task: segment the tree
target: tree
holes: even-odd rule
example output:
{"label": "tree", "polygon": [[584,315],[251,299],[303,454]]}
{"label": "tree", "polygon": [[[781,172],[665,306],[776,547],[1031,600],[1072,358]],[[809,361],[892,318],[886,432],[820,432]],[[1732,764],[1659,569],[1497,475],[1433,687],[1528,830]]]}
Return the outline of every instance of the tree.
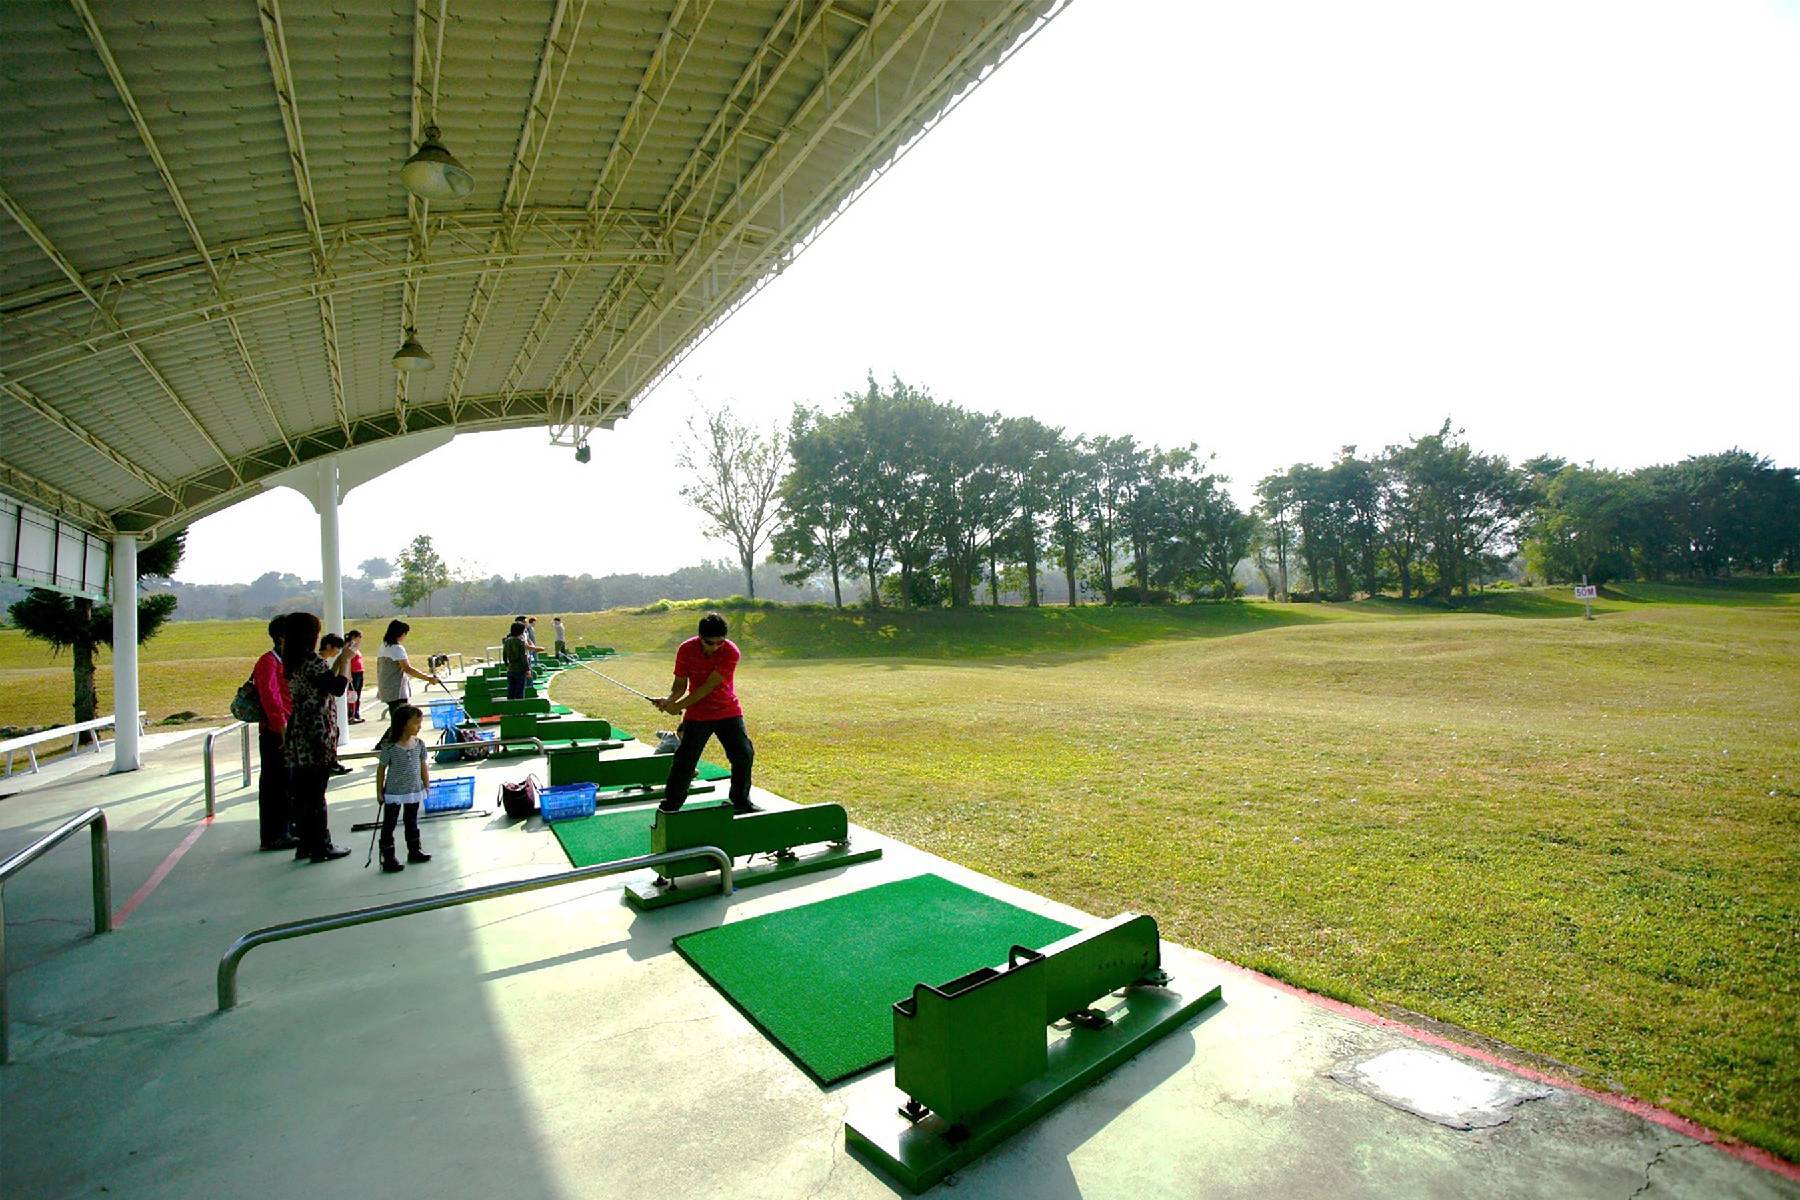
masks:
{"label": "tree", "polygon": [[394,565],[387,559],[377,556],[365,560],[359,564],[358,569],[362,577],[372,582],[393,577],[396,572]]}
{"label": "tree", "polygon": [[[48,589],[34,588],[22,599],[9,607],[9,618],[31,638],[48,643],[56,653],[66,648],[72,651],[74,724],[97,718],[98,698],[95,683],[95,649],[100,645],[113,645],[113,612],[111,603],[96,605],[90,598],[69,596]],[[166,579],[178,568],[185,546],[186,530],[139,549],[136,576]],[[164,591],[137,597],[138,614],[137,641],[141,644],[154,637],[178,606],[176,597]],[[121,714],[121,719],[135,719],[135,714]]]}
{"label": "tree", "polygon": [[1255,527],[1255,519],[1239,510],[1222,486],[1226,479],[1188,469],[1172,476],[1164,487],[1165,539],[1159,548],[1158,579],[1190,594],[1212,587],[1220,597],[1237,595],[1236,566],[1247,554]]}
{"label": "tree", "polygon": [[1026,601],[1031,608],[1040,604],[1040,556],[1044,535],[1044,520],[1052,515],[1057,501],[1057,459],[1066,443],[1061,429],[1048,427],[1031,417],[1003,419],[999,428],[999,452],[1002,463],[1010,475],[1010,487],[1015,513],[1013,524],[1005,535],[1004,552],[1024,566]]}
{"label": "tree", "polygon": [[1097,560],[1099,584],[1107,602],[1111,604],[1115,588],[1115,559],[1125,512],[1142,485],[1149,455],[1128,435],[1123,437],[1100,436],[1090,443],[1087,463],[1090,488],[1085,512],[1088,540]]}
{"label": "tree", "polygon": [[1268,545],[1275,552],[1277,569],[1277,586],[1270,588],[1276,599],[1284,600],[1288,599],[1288,557],[1293,541],[1292,518],[1295,499],[1290,474],[1284,473],[1267,475],[1257,484],[1257,494],[1260,500],[1259,511],[1264,521]]}
{"label": "tree", "polygon": [[1528,475],[1533,492],[1541,496],[1529,517],[1524,548],[1528,570],[1548,583],[1582,581],[1599,585],[1630,575],[1634,567],[1625,536],[1633,498],[1627,479],[1616,472],[1566,465],[1547,480],[1536,474]]}
{"label": "tree", "polygon": [[690,418],[687,439],[677,464],[692,477],[679,493],[713,523],[707,535],[732,543],[744,572],[746,596],[755,597],[754,567],[757,556],[775,534],[778,521],[777,497],[786,463],[786,438],[779,425],[772,425],[766,435],[743,424],[722,408],[703,412],[698,424]]}
{"label": "tree", "polygon": [[424,604],[425,615],[430,615],[430,598],[433,593],[451,582],[451,575],[444,561],[435,549],[429,536],[421,533],[399,554],[397,570],[399,581],[391,593],[393,601],[401,609],[410,611],[415,605]]}
{"label": "tree", "polygon": [[1083,524],[1086,500],[1093,488],[1092,476],[1095,469],[1091,451],[1087,439],[1079,437],[1053,447],[1047,466],[1055,483],[1053,494],[1052,531],[1067,589],[1067,603],[1071,608],[1079,604],[1077,577],[1081,548],[1085,535]]}
{"label": "tree", "polygon": [[794,568],[782,577],[790,584],[800,584],[821,572],[830,574],[835,607],[843,608],[841,575],[855,566],[851,539],[855,501],[847,475],[842,423],[815,410],[797,405],[791,421],[788,442],[792,465],[779,490],[783,525],[771,544],[776,554]]}

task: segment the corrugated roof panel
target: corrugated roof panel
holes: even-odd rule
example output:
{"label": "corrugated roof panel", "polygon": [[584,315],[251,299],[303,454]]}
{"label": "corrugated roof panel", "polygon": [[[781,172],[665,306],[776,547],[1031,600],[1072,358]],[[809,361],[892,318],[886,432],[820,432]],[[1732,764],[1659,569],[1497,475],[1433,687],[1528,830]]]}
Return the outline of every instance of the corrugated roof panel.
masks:
{"label": "corrugated roof panel", "polygon": [[191,244],[148,155],[75,12],[66,6],[6,5],[6,36],[0,40],[0,109],[4,110],[8,136],[0,137],[0,177],[12,197],[84,276],[136,260],[186,250]]}
{"label": "corrugated roof panel", "polygon": [[438,121],[447,149],[475,175],[474,192],[452,206],[457,209],[496,210],[500,207],[554,6],[544,0],[518,0],[514,3],[452,6],[444,35],[442,79],[439,92]]}
{"label": "corrugated roof panel", "polygon": [[168,382],[217,442],[232,456],[241,455],[279,441],[279,435],[256,393],[227,327],[221,322],[198,326],[178,336],[157,340],[153,359]]}
{"label": "corrugated roof panel", "polygon": [[414,5],[397,0],[305,0],[283,4],[284,28],[306,150],[321,223],[328,226],[404,213],[406,195],[398,180],[398,168],[408,155]]}
{"label": "corrugated roof panel", "polygon": [[[543,342],[521,380],[520,386],[526,390],[545,390],[550,386],[555,369],[569,350],[582,323],[599,302],[616,273],[613,268],[589,267],[577,271],[564,297],[547,324]],[[543,289],[547,294],[551,275],[543,280]]]}
{"label": "corrugated roof panel", "polygon": [[290,435],[319,428],[335,423],[329,372],[325,354],[321,319],[317,303],[308,301],[244,318],[239,324],[262,372],[264,383],[282,416]]}
{"label": "corrugated roof panel", "polygon": [[420,287],[417,304],[418,336],[435,361],[435,369],[413,382],[411,397],[416,402],[434,403],[442,401],[448,395],[453,354],[474,294],[477,276],[471,274],[428,282]]}
{"label": "corrugated roof panel", "polygon": [[[494,292],[461,389],[467,398],[500,392],[529,337],[543,339],[520,385],[528,392],[548,388],[614,280],[642,277],[588,342],[582,365],[602,372],[611,398],[647,380],[766,268],[778,233],[802,232],[828,215],[897,145],[935,111],[1056,0],[947,4],[887,61],[879,121],[873,87],[850,99],[872,58],[845,50],[862,38],[880,56],[924,9],[922,0],[881,8],[862,0],[799,9],[822,39],[771,33],[783,0],[684,5],[633,131],[620,130],[677,5],[590,3],[565,74],[560,62],[549,77],[554,102],[517,237],[493,260],[498,213],[555,7],[553,0],[457,0],[444,29],[439,118],[447,144],[476,174],[476,193],[458,205],[433,207],[431,277],[421,283],[417,329],[439,368],[414,380],[415,403],[442,399],[483,266]],[[293,437],[337,425],[315,289],[332,289],[349,420],[392,412],[404,265],[411,254],[398,167],[410,152],[415,4],[410,0],[286,0],[280,6],[326,258],[315,268],[256,7],[223,0],[124,0],[94,8],[106,43],[189,206],[268,395]],[[221,318],[225,310],[79,16],[58,4],[8,4],[0,45],[0,184],[83,274],[225,451],[284,450]],[[176,479],[217,470],[218,455],[21,228],[0,221],[4,366],[154,473]],[[121,508],[119,470],[52,445],[73,440],[0,400],[23,454],[5,446],[9,461],[96,503]],[[575,266],[564,302],[544,308],[556,264],[591,250],[598,231],[619,251],[650,248],[673,256],[631,267]],[[598,203],[615,206],[605,230],[578,222],[610,152],[616,164]],[[753,228],[709,269],[717,232],[753,218]],[[783,153],[736,198],[738,182],[785,132]],[[745,95],[731,95],[765,39],[772,49]],[[950,82],[900,104],[906,80]],[[64,481],[30,469],[37,461],[76,473]],[[834,55],[845,68],[827,91],[819,86]],[[814,136],[842,102],[842,127]],[[741,136],[723,152],[713,128]]]}
{"label": "corrugated roof panel", "polygon": [[140,481],[69,434],[20,405],[0,405],[0,446],[31,445],[32,453],[28,463],[21,463],[31,475],[104,509],[113,510],[142,497],[145,489]]}
{"label": "corrugated roof panel", "polygon": [[[73,367],[32,381],[32,389],[40,398],[154,475],[170,481],[218,464],[218,458],[186,419],[166,398],[149,374],[134,357],[124,355],[84,360]],[[151,363],[162,366],[151,354]],[[29,460],[21,465],[30,470]]]}
{"label": "corrugated roof panel", "polygon": [[553,119],[551,135],[532,185],[531,203],[572,207],[585,207],[618,128],[635,95],[668,18],[671,4],[623,6],[591,3],[583,20]]}
{"label": "corrugated roof panel", "polygon": [[346,409],[352,421],[392,410],[394,398],[394,371],[390,359],[401,343],[401,297],[399,288],[370,289],[339,297],[336,304]]}

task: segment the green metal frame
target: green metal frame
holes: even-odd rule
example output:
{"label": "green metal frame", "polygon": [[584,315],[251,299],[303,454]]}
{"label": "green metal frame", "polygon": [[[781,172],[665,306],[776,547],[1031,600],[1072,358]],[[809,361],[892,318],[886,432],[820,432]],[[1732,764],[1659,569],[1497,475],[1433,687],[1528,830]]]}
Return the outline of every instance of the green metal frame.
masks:
{"label": "green metal frame", "polygon": [[613,730],[610,722],[605,719],[570,716],[536,712],[512,712],[500,709],[502,737],[537,737],[545,741],[604,741],[613,739]]}
{"label": "green metal frame", "polygon": [[[714,845],[734,858],[760,854],[776,855],[768,863],[747,866],[736,871],[737,888],[879,858],[881,849],[850,850],[847,813],[841,804],[823,804],[739,815],[726,806],[687,808],[671,813],[657,812],[651,830],[651,853],[661,853]],[[626,887],[624,898],[636,908],[653,909],[717,893],[721,885],[709,859],[698,858],[669,864],[661,872],[670,882],[664,887]],[[827,842],[826,848],[804,856],[792,854],[794,847]],[[698,884],[681,882],[681,878],[703,872],[708,874]]]}
{"label": "green metal frame", "polygon": [[[980,970],[941,985],[916,984],[912,996],[894,1005],[895,1059],[888,1076],[907,1104],[896,1107],[891,1093],[877,1087],[852,1111],[846,1123],[846,1146],[912,1191],[921,1192],[1058,1106],[1063,1100],[1180,1026],[1187,1018],[1221,998],[1218,986],[1184,995],[1170,989],[1160,966],[1160,942],[1152,917],[1126,914],[1036,951],[1015,945],[1005,965]],[[1122,1000],[1103,1012],[1089,1007],[1120,988]],[[1067,1016],[1069,1024],[1046,1041],[1045,1025],[1058,1025]]]}
{"label": "green metal frame", "polygon": [[[553,785],[578,782],[592,782],[601,787],[660,787],[667,782],[670,759],[667,755],[607,756],[592,746],[572,749],[549,751],[547,755],[549,782]],[[730,770],[702,761],[697,768],[696,778],[709,781],[729,778]]]}

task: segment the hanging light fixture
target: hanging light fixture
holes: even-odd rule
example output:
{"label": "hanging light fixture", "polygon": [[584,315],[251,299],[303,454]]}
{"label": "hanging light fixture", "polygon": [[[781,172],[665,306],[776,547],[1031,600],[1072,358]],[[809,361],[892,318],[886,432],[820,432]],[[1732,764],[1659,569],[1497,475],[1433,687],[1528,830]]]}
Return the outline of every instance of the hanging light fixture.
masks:
{"label": "hanging light fixture", "polygon": [[391,360],[396,370],[406,372],[432,370],[435,364],[433,359],[417,339],[413,328],[407,327],[404,342]]}
{"label": "hanging light fixture", "polygon": [[575,458],[578,463],[585,464],[591,460],[591,448],[585,440],[577,443],[575,451]]}
{"label": "hanging light fixture", "polygon": [[450,154],[440,140],[440,131],[436,125],[428,125],[424,131],[424,139],[416,153],[405,162],[400,171],[401,180],[406,189],[422,199],[439,202],[462,199],[472,191],[475,182],[473,174]]}

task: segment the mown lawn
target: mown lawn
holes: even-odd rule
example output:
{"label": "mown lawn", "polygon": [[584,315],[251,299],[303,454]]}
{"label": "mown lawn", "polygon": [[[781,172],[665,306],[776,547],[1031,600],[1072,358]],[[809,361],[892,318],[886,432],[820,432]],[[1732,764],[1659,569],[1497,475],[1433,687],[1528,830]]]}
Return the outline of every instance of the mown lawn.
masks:
{"label": "mown lawn", "polygon": [[[1413,1010],[1563,1063],[1588,1079],[1668,1106],[1794,1159],[1800,1152],[1800,580],[1705,588],[1628,585],[1606,595],[1590,624],[1565,591],[1491,592],[1460,613],[1382,600],[1349,605],[1214,604],[1168,609],[838,615],[813,609],[733,614],[761,782],[797,800],[842,800],[857,821],[1093,912],[1150,911],[1169,937],[1344,998]],[[145,699],[154,717],[184,707],[217,717],[262,640],[253,622],[179,624],[145,647]],[[571,633],[631,652],[606,669],[648,691],[667,681],[667,652],[692,630],[695,612],[571,616]],[[67,719],[68,666],[0,631],[0,723]],[[648,709],[590,676],[570,671],[554,684],[558,699],[647,727]],[[494,618],[419,619],[409,647],[479,651],[499,630]]]}
{"label": "mown lawn", "polygon": [[[1242,637],[1173,638],[1128,648],[949,660],[875,658],[807,661],[748,652],[738,686],[751,714],[761,782],[797,800],[845,802],[859,822],[1093,912],[1150,911],[1171,938],[1347,999],[1414,1010],[1566,1064],[1591,1082],[1644,1097],[1792,1157],[1800,1154],[1800,613],[1791,589],[1755,605],[1670,603],[1670,594],[1645,589],[1604,602],[1594,623],[1554,595],[1494,596],[1492,605],[1554,620],[1349,606],[1302,625],[1241,624]],[[572,674],[558,678],[557,695],[591,712],[631,712],[603,682]],[[625,658],[613,668],[644,688],[665,678],[661,659]]]}

